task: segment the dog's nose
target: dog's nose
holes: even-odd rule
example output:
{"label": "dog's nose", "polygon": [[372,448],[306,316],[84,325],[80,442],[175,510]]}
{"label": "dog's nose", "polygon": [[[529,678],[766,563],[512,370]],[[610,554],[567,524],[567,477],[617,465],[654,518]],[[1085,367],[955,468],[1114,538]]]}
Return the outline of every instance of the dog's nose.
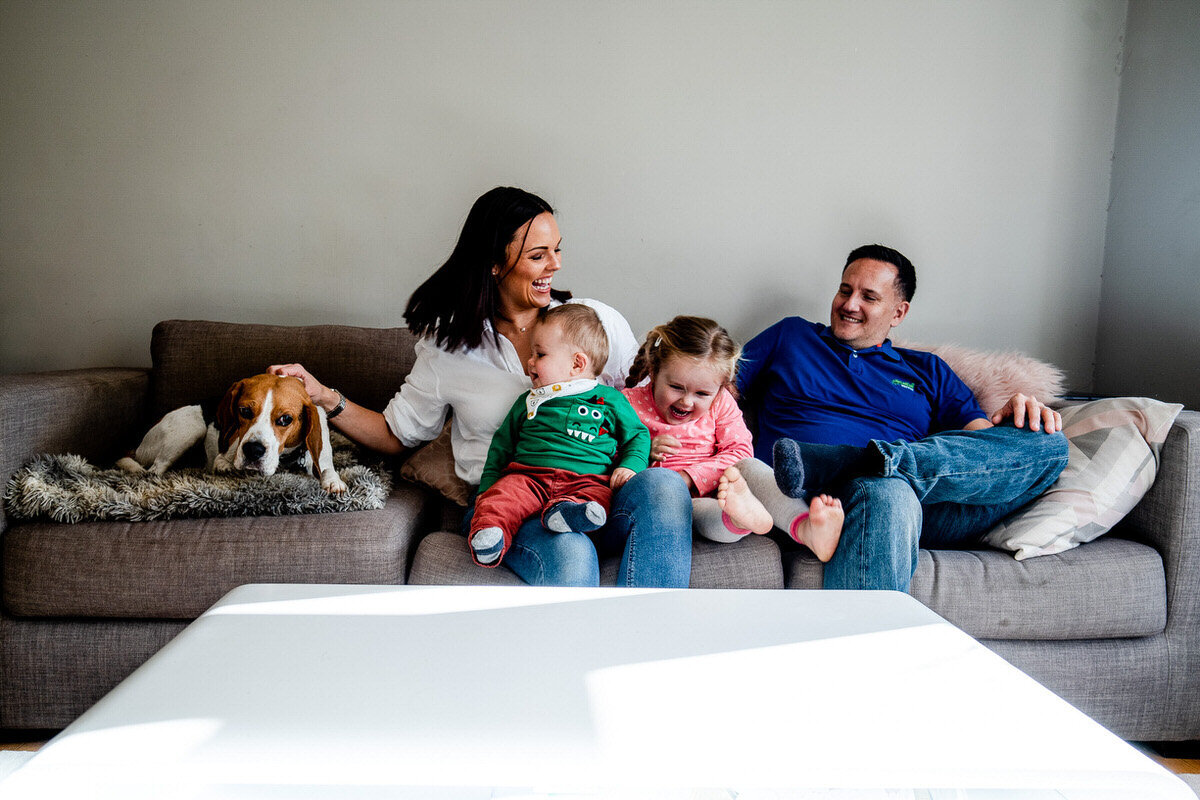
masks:
{"label": "dog's nose", "polygon": [[258,461],[264,455],[266,448],[261,442],[255,441],[250,441],[243,444],[242,451],[245,458],[251,461]]}

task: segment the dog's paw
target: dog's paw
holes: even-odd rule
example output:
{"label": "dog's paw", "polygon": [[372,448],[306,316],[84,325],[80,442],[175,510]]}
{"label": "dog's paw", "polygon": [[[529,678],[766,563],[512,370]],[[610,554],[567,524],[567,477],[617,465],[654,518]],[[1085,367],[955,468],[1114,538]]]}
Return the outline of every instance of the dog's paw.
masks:
{"label": "dog's paw", "polygon": [[119,459],[116,463],[116,467],[124,471],[132,473],[140,473],[145,471],[145,469],[141,464],[131,457],[126,457]]}
{"label": "dog's paw", "polygon": [[229,472],[235,470],[233,461],[224,454],[220,454],[214,459],[212,467],[213,471],[218,473]]}
{"label": "dog's paw", "polygon": [[321,488],[331,494],[342,495],[349,489],[347,485],[336,472],[331,471],[321,477]]}

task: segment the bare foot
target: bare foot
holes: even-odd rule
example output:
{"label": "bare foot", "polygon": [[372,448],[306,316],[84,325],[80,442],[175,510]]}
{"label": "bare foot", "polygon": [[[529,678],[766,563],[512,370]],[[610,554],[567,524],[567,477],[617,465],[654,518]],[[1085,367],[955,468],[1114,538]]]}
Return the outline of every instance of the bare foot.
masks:
{"label": "bare foot", "polygon": [[720,506],[735,526],[760,534],[768,533],[774,527],[770,513],[753,494],[739,470],[734,466],[730,466],[724,472],[719,480],[717,491],[717,499]]}
{"label": "bare foot", "polygon": [[793,526],[792,536],[796,541],[810,548],[821,562],[829,562],[836,550],[842,530],[844,514],[840,500],[823,494],[811,499],[808,516]]}

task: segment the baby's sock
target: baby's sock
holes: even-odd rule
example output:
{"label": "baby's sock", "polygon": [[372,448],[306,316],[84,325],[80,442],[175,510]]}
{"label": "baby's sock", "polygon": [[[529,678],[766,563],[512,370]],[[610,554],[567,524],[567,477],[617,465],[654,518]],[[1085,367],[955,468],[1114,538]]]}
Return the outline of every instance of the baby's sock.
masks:
{"label": "baby's sock", "polygon": [[475,558],[480,564],[489,565],[495,562],[500,558],[503,549],[504,539],[502,528],[497,527],[488,527],[475,532],[470,536],[470,546]]}
{"label": "baby's sock", "polygon": [[599,529],[607,522],[607,515],[603,506],[596,501],[578,502],[562,501],[551,506],[543,515],[542,523],[549,530],[559,533],[571,532],[586,533]]}

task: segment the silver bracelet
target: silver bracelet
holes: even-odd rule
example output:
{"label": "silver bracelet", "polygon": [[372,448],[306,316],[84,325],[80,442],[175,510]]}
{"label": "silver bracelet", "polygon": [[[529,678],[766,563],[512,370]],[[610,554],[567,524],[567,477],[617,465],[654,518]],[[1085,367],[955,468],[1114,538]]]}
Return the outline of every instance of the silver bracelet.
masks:
{"label": "silver bracelet", "polygon": [[345,408],[347,401],[346,397],[338,390],[334,390],[337,393],[340,399],[336,407],[326,413],[326,418],[331,419],[340,414]]}

